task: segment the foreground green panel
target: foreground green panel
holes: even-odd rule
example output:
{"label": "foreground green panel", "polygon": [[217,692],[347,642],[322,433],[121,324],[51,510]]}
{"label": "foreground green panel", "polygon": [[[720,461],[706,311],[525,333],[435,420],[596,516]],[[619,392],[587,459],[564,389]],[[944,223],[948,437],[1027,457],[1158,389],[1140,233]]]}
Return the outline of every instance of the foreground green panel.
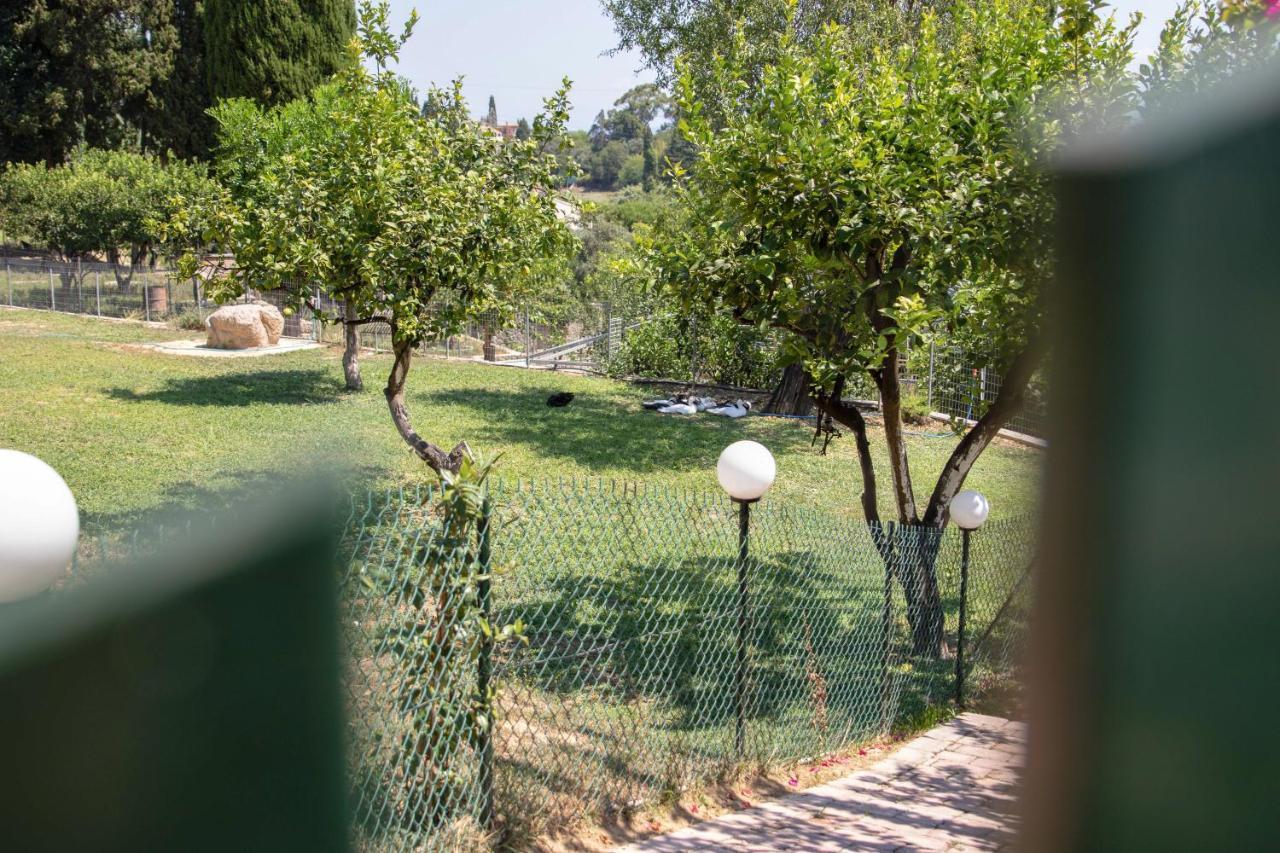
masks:
{"label": "foreground green panel", "polygon": [[1047,484],[1042,626],[1029,790],[1032,809],[1028,849],[1188,850],[1261,849],[1274,845],[1280,789],[1280,740],[1272,729],[1280,695],[1274,641],[1280,622],[1280,513],[1275,497],[1280,478],[1280,359],[1276,347],[1280,310],[1280,76],[1273,74],[1189,107],[1185,114],[1127,139],[1097,145],[1070,162],[1063,178],[1063,269],[1056,320],[1053,453]]}
{"label": "foreground green panel", "polygon": [[244,513],[241,522],[186,536],[145,565],[116,567],[77,589],[0,611],[0,846],[5,850],[185,851],[336,850],[347,846],[332,536],[324,502],[295,499],[289,512]]}

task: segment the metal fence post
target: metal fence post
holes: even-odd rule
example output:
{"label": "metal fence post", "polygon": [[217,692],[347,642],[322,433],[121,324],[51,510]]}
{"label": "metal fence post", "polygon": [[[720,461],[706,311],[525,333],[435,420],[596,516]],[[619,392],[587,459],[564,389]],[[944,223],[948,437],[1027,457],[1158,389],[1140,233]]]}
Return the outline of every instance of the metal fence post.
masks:
{"label": "metal fence post", "polygon": [[95,291],[96,313],[98,317],[102,317],[101,304],[101,291],[100,287],[101,281],[101,273],[100,270],[95,272]]}
{"label": "metal fence post", "polygon": [[881,553],[884,566],[882,614],[881,659],[881,712],[882,730],[888,731],[892,723],[891,717],[892,693],[891,654],[893,629],[892,584],[893,577],[892,564],[895,553],[895,525],[891,520],[872,532],[877,549]]}
{"label": "metal fence post", "polygon": [[934,386],[935,358],[935,343],[931,340],[929,346],[929,368],[927,392],[927,406],[930,412],[933,412]]}
{"label": "metal fence post", "polygon": [[146,322],[150,322],[151,318],[150,313],[150,285],[147,279],[144,277],[142,288],[142,294],[144,306],[144,314]]}
{"label": "metal fence post", "polygon": [[478,604],[485,627],[481,636],[477,670],[478,705],[482,712],[484,721],[478,733],[480,758],[479,779],[480,810],[479,818],[482,828],[490,830],[493,824],[494,798],[494,730],[492,672],[492,654],[494,642],[494,633],[491,621],[491,535],[492,503],[486,498],[482,506],[480,527],[478,533]]}
{"label": "metal fence post", "polygon": [[526,345],[526,354],[525,359],[527,368],[531,367],[531,355],[533,346],[532,341],[531,324],[528,306],[524,309],[525,317]]}
{"label": "metal fence post", "polygon": [[13,300],[13,289],[11,275],[10,265],[8,261],[5,261],[5,273],[8,292],[8,304],[12,307],[14,303]]}
{"label": "metal fence post", "polygon": [[48,268],[49,284],[50,306],[50,310],[56,310],[56,302],[54,290],[54,272],[51,266]]}
{"label": "metal fence post", "polygon": [[735,756],[740,762],[744,756],[745,742],[748,669],[749,615],[749,533],[750,505],[756,501],[737,501],[739,505],[739,547],[737,565],[737,589],[738,595],[736,664],[735,683]]}
{"label": "metal fence post", "polygon": [[964,654],[967,607],[967,592],[969,572],[970,538],[971,531],[966,528],[962,530],[961,580],[958,622],[957,645],[955,663],[955,701],[958,708],[964,709]]}

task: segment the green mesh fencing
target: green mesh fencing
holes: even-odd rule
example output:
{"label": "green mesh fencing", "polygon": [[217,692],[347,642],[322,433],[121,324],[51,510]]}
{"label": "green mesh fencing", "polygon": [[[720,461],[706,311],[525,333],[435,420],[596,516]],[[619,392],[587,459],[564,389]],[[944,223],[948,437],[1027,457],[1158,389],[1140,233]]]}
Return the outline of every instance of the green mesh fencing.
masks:
{"label": "green mesh fencing", "polygon": [[[739,560],[740,508],[722,495],[596,484],[498,485],[489,492],[488,519],[464,528],[441,511],[439,491],[428,488],[371,496],[356,504],[344,540],[350,743],[356,845],[362,849],[462,849],[482,846],[497,837],[526,838],[649,803],[748,770],[810,759],[868,741],[954,697],[956,679],[954,654],[960,602],[959,535],[839,518],[767,499],[749,508],[748,558]],[[972,700],[1011,681],[1030,602],[1032,526],[1028,521],[994,522],[972,535],[968,595],[966,690]]]}

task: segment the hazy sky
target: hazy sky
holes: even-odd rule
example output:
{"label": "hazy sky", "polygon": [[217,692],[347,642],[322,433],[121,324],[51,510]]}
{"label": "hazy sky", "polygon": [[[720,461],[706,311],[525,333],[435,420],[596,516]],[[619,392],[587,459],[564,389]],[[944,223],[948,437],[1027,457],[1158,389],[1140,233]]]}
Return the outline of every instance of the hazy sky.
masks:
{"label": "hazy sky", "polygon": [[[490,94],[495,95],[500,121],[512,121],[538,113],[542,101],[566,74],[573,82],[571,128],[586,129],[600,110],[608,108],[627,88],[652,79],[636,55],[603,56],[618,43],[612,25],[596,0],[390,0],[394,19],[399,25],[416,6],[422,19],[403,53],[399,70],[421,89],[429,83],[443,84],[462,74],[465,79],[465,93],[474,113],[483,114]],[[1161,21],[1173,10],[1177,0],[1112,0],[1112,6],[1122,17],[1131,11],[1142,11],[1147,18],[1139,34],[1138,52],[1143,57],[1155,46]]]}

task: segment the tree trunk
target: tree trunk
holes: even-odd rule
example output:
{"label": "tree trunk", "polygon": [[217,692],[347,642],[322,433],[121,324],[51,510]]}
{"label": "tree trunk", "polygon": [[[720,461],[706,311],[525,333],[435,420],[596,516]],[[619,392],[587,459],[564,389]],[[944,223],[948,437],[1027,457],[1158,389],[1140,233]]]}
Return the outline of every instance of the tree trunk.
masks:
{"label": "tree trunk", "polygon": [[396,340],[393,345],[394,361],[384,392],[393,421],[399,433],[414,452],[438,473],[448,472],[457,473],[469,448],[464,440],[447,453],[424,439],[413,429],[410,416],[404,401],[405,384],[411,363],[415,342]]}
{"label": "tree trunk", "polygon": [[915,503],[901,414],[901,388],[898,373],[899,359],[896,347],[891,347],[886,354],[883,366],[873,374],[879,392],[894,495],[900,523],[907,525],[917,525],[920,520]]}
{"label": "tree trunk", "polygon": [[[873,536],[875,543],[886,568],[902,588],[912,637],[912,654],[922,657],[941,658],[947,653],[943,631],[943,612],[936,574],[938,536],[919,526],[918,520],[901,526],[895,537]],[[849,429],[854,437],[863,481],[862,506],[867,521],[877,527],[879,520],[875,474],[865,422],[861,412],[840,399],[846,381],[841,376],[830,395],[818,395],[818,408]]]}
{"label": "tree trunk", "polygon": [[491,324],[484,325],[483,354],[483,360],[487,362],[496,362],[496,348],[494,338],[494,330]]}
{"label": "tree trunk", "polygon": [[810,382],[808,374],[802,363],[797,362],[787,366],[778,384],[775,388],[765,407],[765,412],[803,416],[809,414],[813,406],[813,401],[810,395]]}
{"label": "tree trunk", "polygon": [[352,391],[362,390],[362,380],[359,363],[359,341],[358,326],[354,321],[356,320],[354,300],[347,298],[344,305],[343,323],[344,327],[344,350],[342,360],[347,390]]}
{"label": "tree trunk", "polygon": [[825,412],[838,422],[850,429],[853,434],[862,478],[863,488],[861,499],[864,516],[868,522],[879,522],[879,514],[875,473],[866,431],[866,423],[860,411],[854,406],[848,406],[841,400],[846,381],[843,376],[836,378],[832,391],[828,394],[820,392],[817,397],[817,404],[820,412]]}
{"label": "tree trunk", "polygon": [[941,529],[919,525],[901,527],[895,553],[888,564],[903,591],[907,618],[911,634],[911,649],[914,656],[932,659],[940,659],[949,655],[944,629],[944,614],[937,578],[936,564],[941,542]]}
{"label": "tree trunk", "polygon": [[112,266],[112,272],[116,282],[119,293],[126,296],[130,293],[132,281],[134,274],[134,267],[132,263],[126,269],[122,269],[123,265],[118,250],[112,249],[107,252],[107,260]]}

